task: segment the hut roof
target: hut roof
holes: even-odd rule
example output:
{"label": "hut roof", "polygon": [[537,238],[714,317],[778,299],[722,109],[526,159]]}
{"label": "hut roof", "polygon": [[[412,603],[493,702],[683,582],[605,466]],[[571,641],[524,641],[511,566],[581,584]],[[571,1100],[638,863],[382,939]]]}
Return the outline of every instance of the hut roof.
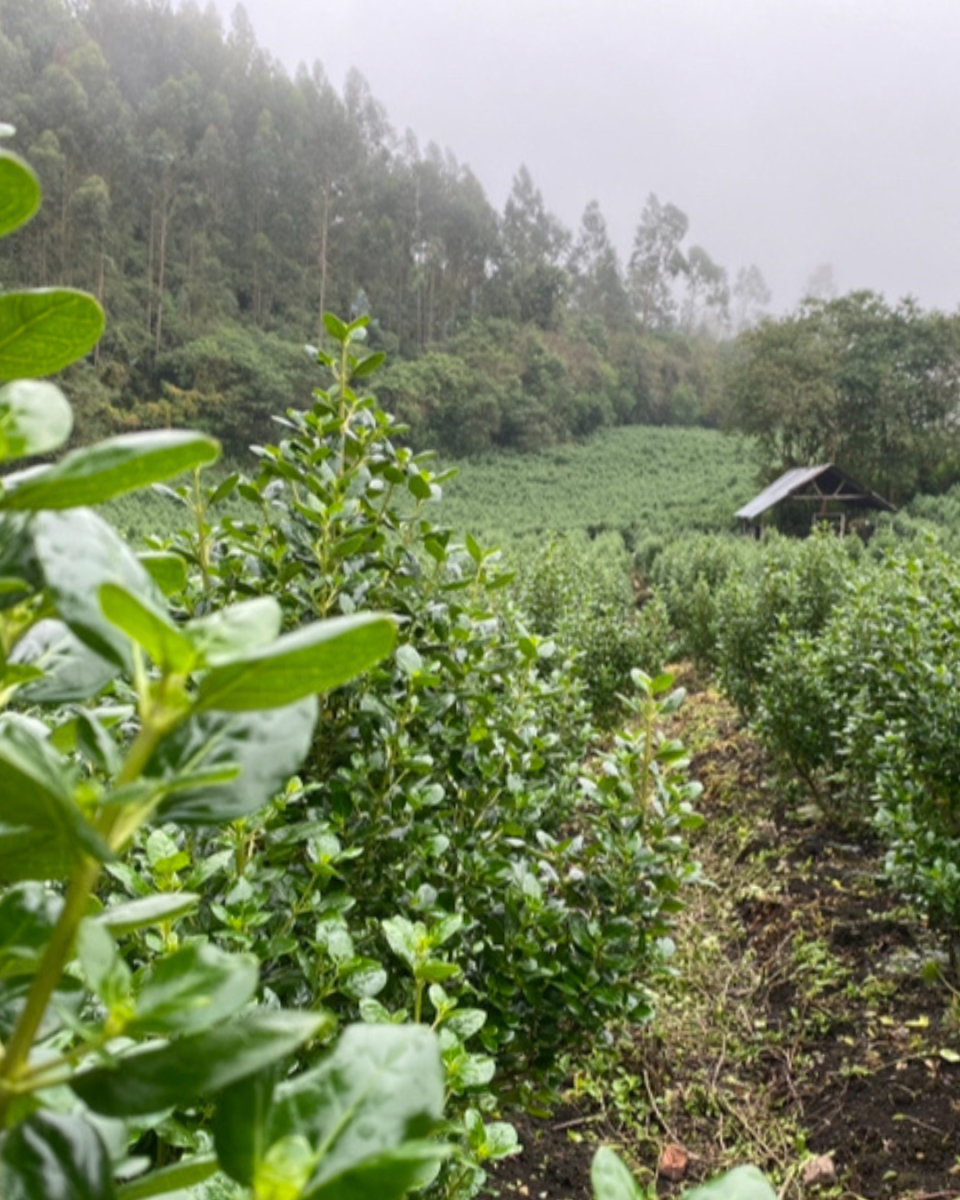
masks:
{"label": "hut roof", "polygon": [[859,507],[896,511],[894,506],[877,494],[865,488],[831,463],[817,466],[793,468],[787,471],[735,514],[740,520],[752,520],[787,498],[810,501],[832,500]]}

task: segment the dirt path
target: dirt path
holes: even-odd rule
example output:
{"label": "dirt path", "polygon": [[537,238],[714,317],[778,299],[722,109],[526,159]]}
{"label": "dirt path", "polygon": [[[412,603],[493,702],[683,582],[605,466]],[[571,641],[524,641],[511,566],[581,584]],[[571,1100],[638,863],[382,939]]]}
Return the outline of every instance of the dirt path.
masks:
{"label": "dirt path", "polygon": [[[730,708],[713,692],[691,696],[683,710],[681,735],[694,752],[693,773],[705,786],[701,810],[708,819],[696,847],[712,886],[696,890],[678,932],[677,982],[662,998],[656,1023],[605,1053],[575,1080],[562,1109],[547,1122],[523,1122],[525,1155],[507,1164],[498,1181],[502,1196],[519,1194],[537,1200],[588,1200],[590,1157],[599,1141],[613,1141],[633,1163],[640,1179],[666,1196],[738,1162],[751,1161],[769,1171],[784,1200],[810,1196],[872,1200],[951,1200],[960,1193],[960,997],[940,979],[941,950],[924,926],[881,882],[881,852],[865,831],[839,828],[772,783],[761,753]],[[661,1152],[671,1142],[691,1157],[686,1182],[673,1184],[656,1175]],[[823,1161],[820,1184],[803,1183],[805,1166],[818,1156],[830,1157],[836,1180]]]}

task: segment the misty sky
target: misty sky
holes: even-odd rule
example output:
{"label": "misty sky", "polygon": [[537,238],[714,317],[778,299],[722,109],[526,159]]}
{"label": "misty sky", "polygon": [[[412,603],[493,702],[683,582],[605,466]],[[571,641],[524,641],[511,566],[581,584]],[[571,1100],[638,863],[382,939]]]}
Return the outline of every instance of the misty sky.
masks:
{"label": "misty sky", "polygon": [[[767,276],[777,309],[793,306],[816,267],[829,262],[840,290],[872,287],[893,300],[910,293],[926,305],[955,310],[960,297],[960,0],[339,0],[244,0],[260,43],[292,70],[318,59],[339,91],[350,66],[360,69],[399,133],[411,128],[423,146],[433,139],[471,167],[501,211],[516,169],[525,162],[551,209],[574,231],[589,199],[598,198],[615,241],[626,256],[645,198],[652,191],[683,209],[691,220],[690,236],[731,272],[754,261]],[[216,0],[228,21],[234,0]]]}

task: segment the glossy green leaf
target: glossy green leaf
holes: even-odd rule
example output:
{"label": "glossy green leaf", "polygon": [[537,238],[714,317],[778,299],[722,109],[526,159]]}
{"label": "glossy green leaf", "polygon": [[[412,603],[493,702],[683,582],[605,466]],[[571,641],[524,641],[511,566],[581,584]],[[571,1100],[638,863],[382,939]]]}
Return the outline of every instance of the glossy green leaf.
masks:
{"label": "glossy green leaf", "polygon": [[183,1200],[192,1193],[187,1190],[193,1188],[218,1174],[218,1164],[213,1154],[196,1154],[187,1157],[173,1164],[127,1182],[117,1188],[117,1200],[148,1200],[160,1196],[171,1197],[175,1200]]}
{"label": "glossy green leaf", "polygon": [[108,929],[116,936],[121,936],[141,929],[174,921],[196,909],[201,898],[198,894],[189,892],[157,894],[126,902],[105,909],[93,919]]}
{"label": "glossy green leaf", "polygon": [[432,495],[432,491],[430,483],[421,474],[414,474],[409,477],[407,486],[412,495],[419,500],[426,500],[430,499]]}
{"label": "glossy green leaf", "polygon": [[155,551],[138,552],[138,558],[164,595],[169,596],[180,592],[187,585],[187,568],[185,560],[181,556],[171,552]]}
{"label": "glossy green leaf", "polygon": [[298,1135],[283,1138],[273,1143],[258,1163],[254,1183],[255,1196],[302,1198],[304,1187],[312,1174],[318,1157],[317,1153],[306,1138]]}
{"label": "glossy green leaf", "polygon": [[356,957],[348,960],[339,967],[337,975],[338,988],[345,995],[356,1000],[376,996],[383,990],[388,981],[388,973],[377,960],[365,957]]}
{"label": "glossy green leaf", "polygon": [[0,295],[0,380],[40,377],[56,373],[91,350],[102,335],[105,315],[96,300],[88,293],[66,288],[11,292]]}
{"label": "glossy green leaf", "polygon": [[415,975],[417,979],[432,982],[442,982],[457,977],[460,973],[460,968],[456,964],[433,960],[427,960],[416,968]]}
{"label": "glossy green leaf", "polygon": [[126,1117],[153,1113],[218,1091],[287,1057],[305,1042],[330,1029],[332,1018],[325,1014],[283,1011],[255,1011],[209,1030],[122,1057],[111,1067],[99,1067],[79,1073],[69,1082],[73,1090],[93,1111],[109,1116]]}
{"label": "glossy green leaf", "polygon": [[185,633],[195,648],[199,662],[206,666],[221,665],[274,642],[280,633],[282,622],[282,609],[274,597],[264,596],[241,602],[190,622]]}
{"label": "glossy green leaf", "polygon": [[4,460],[47,453],[60,447],[69,438],[73,425],[72,409],[59,388],[50,383],[34,380],[17,380],[0,388],[0,459]]}
{"label": "glossy green leaf", "polygon": [[769,1182],[757,1168],[752,1166],[741,1166],[709,1182],[684,1193],[683,1200],[776,1200],[777,1194]]}
{"label": "glossy green leaf", "polygon": [[445,1061],[448,1084],[454,1091],[487,1086],[493,1078],[496,1068],[495,1061],[488,1056],[463,1053],[462,1049],[445,1054]]}
{"label": "glossy green leaf", "polygon": [[7,717],[0,725],[0,821],[10,829],[30,830],[49,835],[55,841],[65,840],[94,857],[105,860],[112,856],[107,846],[88,823],[74,801],[66,782],[71,776],[70,764],[22,721]]}
{"label": "glossy green leaf", "polygon": [[12,695],[14,689],[18,688],[42,678],[42,671],[33,666],[21,664],[12,664],[8,661],[2,670],[2,681],[5,691]]}
{"label": "glossy green leaf", "polygon": [[430,930],[430,940],[432,945],[437,946],[445,944],[463,927],[464,919],[460,912],[446,915],[435,923]]}
{"label": "glossy green leaf", "polygon": [[109,1155],[96,1130],[79,1115],[41,1111],[33,1114],[17,1125],[5,1135],[0,1152],[0,1194],[4,1200],[115,1200],[116,1195]]}
{"label": "glossy green leaf", "polygon": [[194,666],[196,655],[192,643],[178,628],[165,610],[159,605],[137,596],[118,584],[106,583],[99,588],[100,604],[106,618],[146,652],[157,666],[167,672],[187,673]]}
{"label": "glossy green leaf", "polygon": [[[381,1196],[402,1195],[402,1191],[365,1192],[358,1189],[364,1181],[364,1170],[396,1152],[408,1142],[425,1137],[441,1117],[444,1094],[444,1076],[437,1039],[431,1031],[418,1026],[352,1025],[345,1030],[332,1054],[316,1068],[278,1087],[271,1124],[271,1141],[300,1133],[324,1152],[303,1196],[328,1198],[376,1194]],[[389,1179],[381,1178],[385,1188]]]}
{"label": "glossy green leaf", "polygon": [[104,520],[90,510],[82,508],[68,512],[47,512],[38,514],[33,522],[33,543],[48,590],[59,614],[81,640],[99,654],[129,669],[132,661],[129,638],[107,619],[100,605],[99,590],[104,583],[114,583],[160,607],[162,601],[151,578],[136,556]]}
{"label": "glossy green leaf", "polygon": [[391,651],[395,638],[395,628],[390,618],[373,614],[360,614],[315,623],[278,639],[268,647],[252,652],[211,670],[200,683],[199,704],[200,708],[239,711],[269,708],[289,704],[306,696],[330,690],[372,666]]}
{"label": "glossy green leaf", "polygon": [[75,952],[89,988],[109,1009],[129,998],[131,985],[131,971],[121,956],[113,938],[106,928],[88,917],[79,924],[75,945]]}
{"label": "glossy green leaf", "polygon": [[323,313],[323,322],[326,328],[333,338],[339,342],[345,341],[348,336],[348,327],[332,313]]}
{"label": "glossy green leaf", "polygon": [[0,507],[18,510],[58,510],[98,504],[117,496],[216,460],[219,454],[218,442],[206,435],[180,430],[158,431],[123,435],[71,452],[53,466],[32,469],[7,476],[3,481],[5,490],[0,499]]}
{"label": "glossy green leaf", "polygon": [[0,237],[4,236],[25,223],[33,216],[39,206],[41,197],[39,180],[32,168],[17,155],[5,150],[0,152]]}
{"label": "glossy green leaf", "polygon": [[[263,806],[281,789],[288,778],[297,771],[309,751],[318,711],[317,698],[310,696],[290,706],[246,713],[207,712],[194,715],[162,742],[146,769],[147,779],[162,779],[173,789],[158,807],[157,819],[191,824],[233,821]],[[209,776],[219,773],[225,777],[217,784]]]}
{"label": "glossy green leaf", "polygon": [[136,1014],[127,1024],[125,1031],[129,1036],[196,1034],[235,1015],[254,998],[259,980],[259,962],[253,955],[226,953],[212,944],[191,943],[155,961],[144,974],[136,991]]}
{"label": "glossy green leaf", "polygon": [[253,1184],[259,1166],[268,1151],[267,1131],[269,1115],[275,1083],[275,1071],[271,1069],[241,1080],[219,1093],[213,1124],[213,1135],[219,1161],[222,1168],[232,1179],[248,1187]]}
{"label": "glossy green leaf", "polygon": [[61,834],[52,835],[49,831],[0,825],[0,884],[28,880],[52,880],[67,878],[76,861],[75,848],[70,838]]}
{"label": "glossy green leaf", "polygon": [[62,907],[62,899],[38,883],[26,883],[7,890],[0,900],[0,978],[34,974]]}
{"label": "glossy green leaf", "polygon": [[375,373],[378,368],[383,364],[386,359],[386,354],[382,352],[375,352],[360,361],[353,367],[352,374],[352,378],[363,378]]}
{"label": "glossy green leaf", "polygon": [[207,502],[208,507],[212,507],[230,496],[236,488],[240,480],[239,473],[234,472],[221,481],[210,495]]}
{"label": "glossy green leaf", "polygon": [[507,1122],[492,1122],[484,1125],[484,1143],[485,1157],[489,1160],[496,1160],[509,1157],[520,1152],[522,1148],[516,1128]]}
{"label": "glossy green leaf", "polygon": [[422,923],[414,923],[403,917],[394,917],[383,920],[381,924],[388,943],[391,949],[411,970],[415,970],[421,955],[421,943],[426,941],[426,931]]}
{"label": "glossy green leaf", "polygon": [[12,664],[28,664],[42,671],[41,677],[20,687],[18,693],[20,700],[32,703],[61,703],[86,700],[100,692],[117,674],[117,667],[81,642],[63,621],[46,619],[31,627],[16,644],[8,660]]}
{"label": "glossy green leaf", "polygon": [[428,1141],[408,1141],[392,1150],[369,1158],[358,1164],[345,1175],[315,1183],[310,1181],[300,1194],[299,1200],[367,1200],[372,1197],[382,1200],[398,1200],[424,1188],[435,1178],[443,1161],[451,1156],[454,1149],[452,1145]]}
{"label": "glossy green leaf", "polygon": [[600,1147],[594,1155],[591,1166],[591,1178],[594,1200],[642,1200],[643,1194],[630,1172],[615,1151],[608,1147]]}
{"label": "glossy green leaf", "polygon": [[486,1022],[487,1016],[486,1012],[479,1009],[466,1008],[455,1010],[445,1022],[443,1028],[448,1029],[454,1033],[460,1041],[466,1041],[480,1030]]}

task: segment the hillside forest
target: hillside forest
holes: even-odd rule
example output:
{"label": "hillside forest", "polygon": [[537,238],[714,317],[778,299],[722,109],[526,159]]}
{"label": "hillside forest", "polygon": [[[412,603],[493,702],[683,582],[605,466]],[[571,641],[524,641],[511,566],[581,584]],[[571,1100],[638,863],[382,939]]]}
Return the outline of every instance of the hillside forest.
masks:
{"label": "hillside forest", "polygon": [[186,422],[216,433],[231,454],[270,436],[270,417],[312,386],[304,345],[321,339],[321,312],[371,316],[369,344],[389,357],[377,387],[386,407],[409,426],[410,442],[457,458],[498,449],[541,450],[615,424],[698,425],[740,430],[760,440],[767,474],[797,463],[833,460],[894,500],[950,484],[958,474],[954,427],[960,357],[957,319],[867,294],[816,297],[782,320],[764,320],[772,299],[756,264],[721,265],[695,240],[687,214],[653,194],[637,199],[637,221],[629,257],[622,261],[608,234],[599,198],[587,206],[578,230],[565,229],[522,164],[501,213],[491,205],[480,182],[450,151],[397,133],[358,71],[337,92],[317,62],[291,76],[258,45],[241,6],[226,30],[213,8],[132,0],[1,0],[0,5],[0,107],[43,182],[47,202],[16,248],[0,257],[0,285],[73,285],[88,288],[112,315],[104,341],[69,377],[80,437]]}

